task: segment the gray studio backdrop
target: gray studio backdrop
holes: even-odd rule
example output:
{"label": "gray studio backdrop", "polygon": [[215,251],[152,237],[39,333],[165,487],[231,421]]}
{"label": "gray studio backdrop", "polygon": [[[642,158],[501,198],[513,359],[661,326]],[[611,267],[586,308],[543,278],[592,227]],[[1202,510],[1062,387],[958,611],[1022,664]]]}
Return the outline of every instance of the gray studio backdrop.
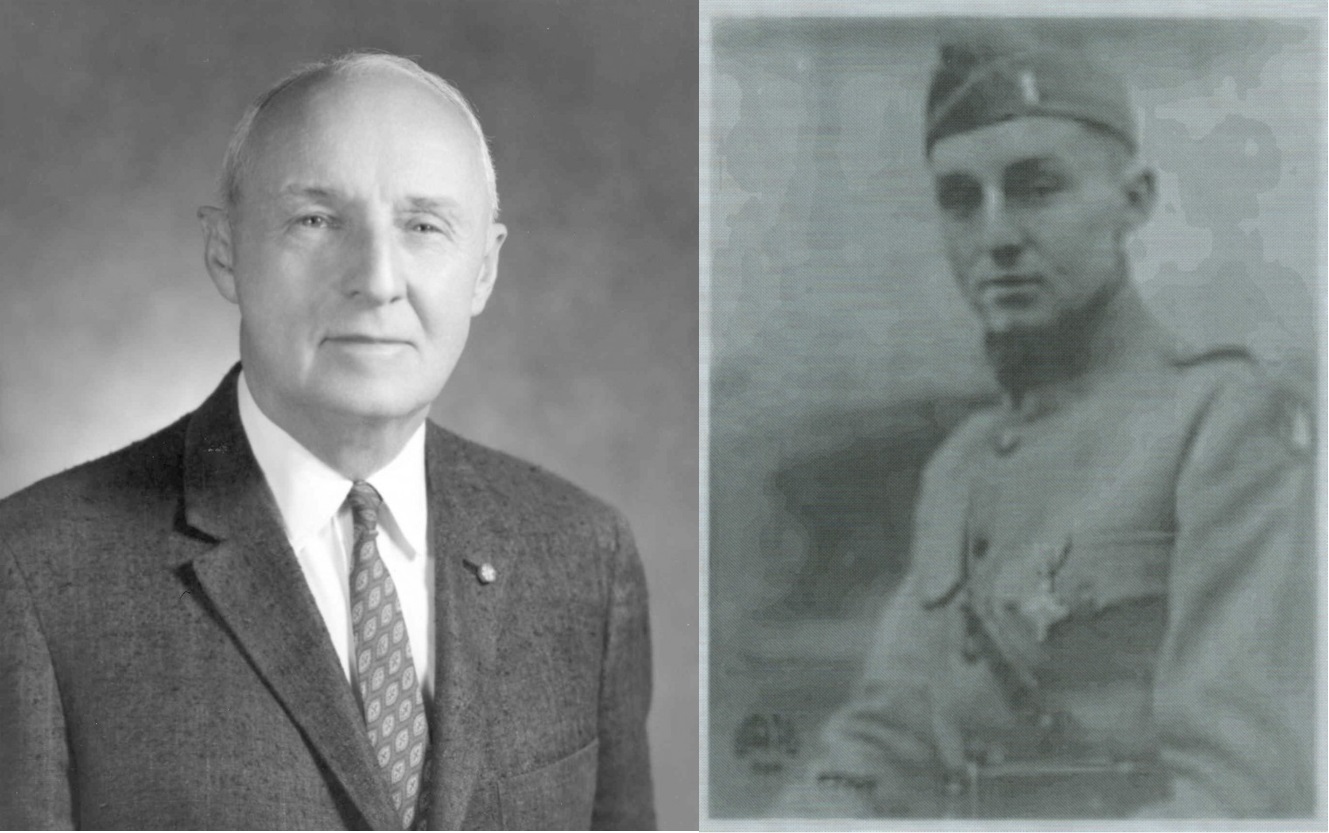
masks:
{"label": "gray studio backdrop", "polygon": [[[940,35],[966,23],[954,20],[724,17],[712,2],[710,100],[702,120],[709,139],[710,331],[710,816],[758,815],[807,749],[811,735],[857,674],[875,616],[905,569],[918,471],[943,435],[995,390],[981,356],[979,335],[944,262],[921,145],[923,102]],[[1013,28],[1073,48],[1120,71],[1135,89],[1145,152],[1159,170],[1159,208],[1131,246],[1135,276],[1150,307],[1178,334],[1195,344],[1247,343],[1263,358],[1314,383],[1323,286],[1324,32],[1320,20],[1112,20],[1010,21]]]}
{"label": "gray studio backdrop", "polygon": [[697,739],[697,367],[696,4],[614,0],[463,2],[184,2],[1,0],[0,13],[0,495],[145,436],[199,404],[238,356],[236,310],[218,296],[203,270],[196,206],[215,202],[212,187],[230,129],[251,98],[299,63],[362,46],[407,54],[457,84],[471,99],[493,144],[508,240],[503,250],[497,289],[432,417],[466,436],[538,462],[617,504],[631,520],[643,555],[651,595],[656,689],[650,722],[660,823],[671,828],[695,827]]}

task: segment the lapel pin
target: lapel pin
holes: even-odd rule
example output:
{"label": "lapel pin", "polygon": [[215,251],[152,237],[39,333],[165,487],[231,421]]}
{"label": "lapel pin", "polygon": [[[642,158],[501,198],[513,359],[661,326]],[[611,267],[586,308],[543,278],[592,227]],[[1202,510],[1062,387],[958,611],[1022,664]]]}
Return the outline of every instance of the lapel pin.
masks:
{"label": "lapel pin", "polygon": [[495,581],[497,577],[497,573],[492,564],[485,562],[479,566],[478,573],[478,579],[483,584],[489,584]]}

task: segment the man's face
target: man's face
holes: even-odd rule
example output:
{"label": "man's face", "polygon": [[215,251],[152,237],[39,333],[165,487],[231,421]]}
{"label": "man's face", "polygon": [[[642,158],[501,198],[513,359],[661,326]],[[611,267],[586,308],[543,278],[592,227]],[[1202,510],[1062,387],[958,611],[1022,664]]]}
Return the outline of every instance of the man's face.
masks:
{"label": "man's face", "polygon": [[947,254],[962,292],[990,334],[1049,327],[1125,281],[1123,236],[1147,217],[1153,198],[1151,175],[1126,166],[1130,158],[1123,144],[1072,120],[1042,117],[1022,117],[943,138],[934,145],[930,158]]}
{"label": "man's face", "polygon": [[204,215],[209,270],[223,295],[241,306],[241,357],[254,398],[280,424],[315,424],[327,417],[366,421],[423,417],[453,370],[468,336],[470,318],[482,311],[493,284],[504,227],[494,222],[477,141],[460,110],[418,80],[391,70],[374,70],[326,80],[306,92],[287,91],[255,128],[252,153],[243,171],[238,202],[229,215]]}

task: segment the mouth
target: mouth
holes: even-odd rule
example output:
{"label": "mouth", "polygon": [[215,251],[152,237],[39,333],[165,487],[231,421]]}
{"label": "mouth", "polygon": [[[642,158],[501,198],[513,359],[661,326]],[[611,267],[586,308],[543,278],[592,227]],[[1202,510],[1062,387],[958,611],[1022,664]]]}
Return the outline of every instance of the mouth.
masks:
{"label": "mouth", "polygon": [[413,346],[412,342],[405,339],[363,334],[342,334],[325,337],[324,343],[335,348],[363,354],[391,354]]}
{"label": "mouth", "polygon": [[978,291],[993,290],[1019,290],[1035,288],[1042,285],[1043,281],[1041,277],[1035,274],[1008,274],[982,279],[977,284]]}
{"label": "mouth", "polygon": [[974,286],[977,297],[1000,303],[1005,300],[1027,299],[1044,285],[1043,279],[1038,274],[1008,274],[982,278]]}
{"label": "mouth", "polygon": [[408,339],[362,334],[339,334],[325,337],[325,341],[349,344],[397,344],[404,345],[411,344]]}
{"label": "mouth", "polygon": [[982,278],[974,285],[972,301],[976,304],[993,312],[997,311],[1014,312],[1030,309],[1038,305],[1045,282],[1038,274],[1008,274],[992,277]]}

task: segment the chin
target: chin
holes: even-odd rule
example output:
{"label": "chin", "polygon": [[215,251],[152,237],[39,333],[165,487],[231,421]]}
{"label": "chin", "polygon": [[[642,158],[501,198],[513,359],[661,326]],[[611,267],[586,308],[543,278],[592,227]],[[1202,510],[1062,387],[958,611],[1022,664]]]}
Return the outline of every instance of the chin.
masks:
{"label": "chin", "polygon": [[316,397],[321,407],[344,415],[369,419],[394,419],[406,417],[430,406],[437,393],[431,394],[417,377],[404,384],[399,380],[383,377],[378,377],[349,384],[335,383],[321,385]]}
{"label": "chin", "polygon": [[1056,321],[1055,317],[1042,310],[984,310],[980,314],[986,332],[995,335],[1002,335],[1010,333],[1036,331],[1051,328]]}

